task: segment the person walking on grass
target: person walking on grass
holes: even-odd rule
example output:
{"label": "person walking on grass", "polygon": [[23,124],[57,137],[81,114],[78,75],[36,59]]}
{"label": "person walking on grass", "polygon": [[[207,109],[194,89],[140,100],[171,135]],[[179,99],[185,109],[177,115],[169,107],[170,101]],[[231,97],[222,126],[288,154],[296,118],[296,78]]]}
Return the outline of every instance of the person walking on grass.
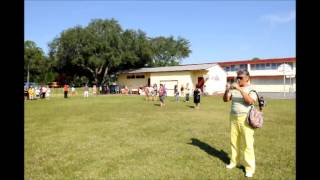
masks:
{"label": "person walking on grass", "polygon": [[197,83],[196,85],[193,96],[194,97],[195,109],[199,109],[200,105],[200,98],[201,90],[198,85]]}
{"label": "person walking on grass", "polygon": [[232,101],[231,105],[230,120],[231,134],[230,132],[231,142],[231,159],[230,163],[225,168],[231,169],[237,166],[239,166],[242,155],[244,160],[245,174],[246,177],[252,177],[255,171],[256,166],[255,166],[254,143],[254,131],[246,121],[248,114],[252,104],[258,99],[255,93],[248,93],[253,89],[250,85],[250,76],[248,70],[241,70],[237,72],[237,83],[229,84],[226,85],[226,89],[223,98],[224,102]]}
{"label": "person walking on grass", "polygon": [[102,85],[100,85],[99,88],[99,93],[100,95],[103,94],[102,89]]}
{"label": "person walking on grass", "polygon": [[44,86],[42,86],[41,97],[43,99],[45,99],[46,98],[47,88]]}
{"label": "person walking on grass", "polygon": [[34,90],[32,86],[30,86],[28,90],[29,100],[33,100],[34,98]]}
{"label": "person walking on grass", "polygon": [[75,96],[76,94],[76,93],[74,85],[71,87],[71,89],[72,93],[71,91],[72,94],[70,95]]}
{"label": "person walking on grass", "polygon": [[47,88],[46,95],[44,95],[48,98],[45,98],[49,100],[51,92],[51,90],[49,86],[47,86]]}
{"label": "person walking on grass", "polygon": [[185,102],[189,102],[190,92],[189,83],[186,84],[186,90],[185,88],[186,91]]}
{"label": "person walking on grass", "polygon": [[160,84],[159,93],[160,105],[161,107],[165,106],[165,102],[164,102],[166,94],[166,90],[164,86],[162,85],[164,84]]}
{"label": "person walking on grass", "polygon": [[87,84],[86,84],[84,88],[84,98],[88,98],[89,94],[89,88]]}
{"label": "person walking on grass", "polygon": [[97,94],[97,89],[96,85],[93,85],[93,96],[96,96]]}
{"label": "person walking on grass", "polygon": [[69,87],[66,83],[64,86],[64,98],[68,98],[68,89]]}
{"label": "person walking on grass", "polygon": [[28,100],[29,98],[28,90],[26,86],[24,89],[24,100]]}
{"label": "person walking on grass", "polygon": [[183,84],[180,89],[181,95],[181,97],[184,97],[185,95],[185,90]]}
{"label": "person walking on grass", "polygon": [[157,84],[155,83],[152,88],[153,88],[153,101],[156,101],[157,99],[158,91]]}
{"label": "person walking on grass", "polygon": [[150,100],[150,96],[149,98],[150,94],[149,87],[147,86],[144,87],[145,100],[148,101]]}
{"label": "person walking on grass", "polygon": [[174,91],[175,101],[178,102],[179,100],[179,96],[178,85],[175,85],[174,87]]}

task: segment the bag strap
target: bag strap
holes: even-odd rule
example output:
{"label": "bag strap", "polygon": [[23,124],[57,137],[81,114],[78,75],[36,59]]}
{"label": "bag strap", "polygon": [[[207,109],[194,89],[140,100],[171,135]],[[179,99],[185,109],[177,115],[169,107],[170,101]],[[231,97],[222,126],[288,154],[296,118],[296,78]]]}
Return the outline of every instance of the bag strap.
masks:
{"label": "bag strap", "polygon": [[[262,107],[260,105],[260,97],[258,93],[254,90],[251,90],[247,93],[250,94],[250,92],[254,92],[257,96],[257,98],[259,106],[260,111],[262,111]],[[253,106],[253,105],[252,104],[252,106]]]}

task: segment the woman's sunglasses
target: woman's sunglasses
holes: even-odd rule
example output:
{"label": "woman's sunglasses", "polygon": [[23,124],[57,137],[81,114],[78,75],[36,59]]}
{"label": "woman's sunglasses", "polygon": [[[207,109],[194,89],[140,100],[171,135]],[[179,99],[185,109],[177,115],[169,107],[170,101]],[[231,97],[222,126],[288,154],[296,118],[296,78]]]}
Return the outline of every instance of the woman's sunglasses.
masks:
{"label": "woman's sunglasses", "polygon": [[238,80],[242,80],[244,78],[240,76],[239,76],[235,78]]}

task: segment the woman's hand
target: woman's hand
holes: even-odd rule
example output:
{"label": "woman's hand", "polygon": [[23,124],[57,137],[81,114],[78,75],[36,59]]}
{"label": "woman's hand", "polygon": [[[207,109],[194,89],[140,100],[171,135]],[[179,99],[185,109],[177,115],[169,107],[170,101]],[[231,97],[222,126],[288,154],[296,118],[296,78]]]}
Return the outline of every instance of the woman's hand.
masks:
{"label": "woman's hand", "polygon": [[238,83],[233,83],[232,85],[232,89],[233,88],[237,90],[241,90],[241,88]]}
{"label": "woman's hand", "polygon": [[226,90],[229,90],[231,87],[230,83],[227,83],[226,86]]}

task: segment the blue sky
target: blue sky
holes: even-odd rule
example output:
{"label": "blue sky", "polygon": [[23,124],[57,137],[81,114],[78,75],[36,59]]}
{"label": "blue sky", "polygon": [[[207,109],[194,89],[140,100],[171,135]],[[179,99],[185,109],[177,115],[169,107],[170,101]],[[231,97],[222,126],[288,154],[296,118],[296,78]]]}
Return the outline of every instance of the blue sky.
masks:
{"label": "blue sky", "polygon": [[291,0],[285,1],[209,1],[134,1],[81,1],[71,0],[67,1],[59,0],[53,1],[25,0],[25,40],[32,40],[47,53],[48,49],[47,44],[60,34],[64,30],[79,25],[86,26],[93,19],[101,18],[106,19],[115,18],[119,22],[123,29],[140,29],[147,33],[148,37],[165,36],[183,37],[190,41],[192,52],[188,58],[183,59],[182,64],[201,63],[222,61],[243,60],[252,59],[253,57],[266,58],[296,57],[296,30],[295,1]]}

